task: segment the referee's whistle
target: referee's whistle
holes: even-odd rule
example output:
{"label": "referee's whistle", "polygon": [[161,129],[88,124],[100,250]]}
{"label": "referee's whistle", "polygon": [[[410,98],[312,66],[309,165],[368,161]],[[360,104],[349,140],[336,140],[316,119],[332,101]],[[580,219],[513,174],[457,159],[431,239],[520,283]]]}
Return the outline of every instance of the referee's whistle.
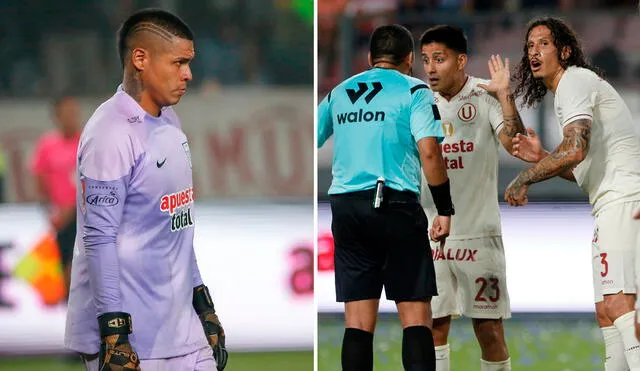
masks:
{"label": "referee's whistle", "polygon": [[380,208],[381,205],[383,200],[383,193],[385,181],[384,178],[380,177],[377,180],[375,193],[373,205],[373,208],[376,209]]}

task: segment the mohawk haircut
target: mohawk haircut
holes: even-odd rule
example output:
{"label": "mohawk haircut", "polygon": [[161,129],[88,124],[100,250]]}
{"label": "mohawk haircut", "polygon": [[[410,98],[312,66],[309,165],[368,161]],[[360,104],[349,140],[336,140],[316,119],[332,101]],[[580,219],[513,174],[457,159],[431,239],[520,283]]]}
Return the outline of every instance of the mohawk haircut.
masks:
{"label": "mohawk haircut", "polygon": [[148,8],[134,12],[121,25],[117,33],[117,45],[119,58],[123,69],[125,65],[125,59],[131,50],[131,42],[139,32],[149,32],[169,41],[173,36],[192,41],[194,40],[194,34],[187,24],[177,16],[169,12],[160,9]]}

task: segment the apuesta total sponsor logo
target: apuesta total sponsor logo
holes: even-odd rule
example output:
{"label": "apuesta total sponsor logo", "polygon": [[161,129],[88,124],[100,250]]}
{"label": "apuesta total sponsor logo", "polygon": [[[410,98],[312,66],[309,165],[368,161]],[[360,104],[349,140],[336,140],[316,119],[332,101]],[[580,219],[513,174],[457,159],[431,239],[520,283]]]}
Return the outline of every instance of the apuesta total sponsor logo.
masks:
{"label": "apuesta total sponsor logo", "polygon": [[190,206],[194,201],[194,192],[192,187],[173,193],[161,197],[160,202],[160,210],[169,214],[171,218],[171,231],[174,232],[194,225],[194,223]]}

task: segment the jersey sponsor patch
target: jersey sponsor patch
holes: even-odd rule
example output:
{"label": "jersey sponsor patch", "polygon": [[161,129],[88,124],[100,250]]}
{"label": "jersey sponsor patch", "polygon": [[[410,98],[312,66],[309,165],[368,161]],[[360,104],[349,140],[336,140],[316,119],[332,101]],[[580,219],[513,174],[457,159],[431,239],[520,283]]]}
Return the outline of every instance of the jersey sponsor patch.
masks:
{"label": "jersey sponsor patch", "polygon": [[371,122],[381,122],[385,120],[385,113],[382,111],[367,111],[360,109],[359,111],[345,112],[337,114],[337,118],[338,124],[352,123]]}
{"label": "jersey sponsor patch", "polygon": [[89,185],[88,190],[87,189],[86,182],[83,178],[81,181],[82,195],[82,202],[81,209],[83,209],[83,213],[86,212],[86,205],[101,207],[110,207],[118,205],[120,200],[117,195],[118,191],[118,187],[111,185]]}
{"label": "jersey sponsor patch", "polygon": [[97,193],[86,196],[86,203],[93,206],[98,206],[105,207],[114,206],[118,204],[119,200],[114,190],[112,190],[105,194],[101,194]]}
{"label": "jersey sponsor patch", "polygon": [[432,255],[433,261],[443,260],[458,261],[468,261],[475,262],[476,260],[477,249],[472,250],[467,248],[461,249],[459,248],[454,251],[451,249],[447,249],[444,253],[439,249],[432,249]]}
{"label": "jersey sponsor patch", "polygon": [[194,203],[194,197],[193,186],[184,190],[162,196],[160,200],[160,211],[168,213],[171,219],[171,232],[175,232],[185,228],[193,226],[194,224],[192,213],[190,205]]}
{"label": "jersey sponsor patch", "polygon": [[[470,141],[461,140],[451,143],[440,143],[441,152],[445,161],[445,165],[446,169],[464,169],[465,167],[463,161],[463,154],[466,153],[474,152],[475,148],[474,142]],[[453,128],[453,125],[450,127]]]}

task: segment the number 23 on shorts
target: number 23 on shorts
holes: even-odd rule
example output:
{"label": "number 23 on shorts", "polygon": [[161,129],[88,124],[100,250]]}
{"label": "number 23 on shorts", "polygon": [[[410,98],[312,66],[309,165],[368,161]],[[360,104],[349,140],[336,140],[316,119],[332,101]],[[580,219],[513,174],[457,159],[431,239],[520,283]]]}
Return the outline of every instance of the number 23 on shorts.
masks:
{"label": "number 23 on shorts", "polygon": [[[500,300],[500,293],[499,282],[498,278],[494,277],[487,278],[479,277],[475,280],[476,284],[481,284],[475,298],[475,302],[485,302],[489,301],[494,303]],[[486,292],[488,288],[494,292]]]}

